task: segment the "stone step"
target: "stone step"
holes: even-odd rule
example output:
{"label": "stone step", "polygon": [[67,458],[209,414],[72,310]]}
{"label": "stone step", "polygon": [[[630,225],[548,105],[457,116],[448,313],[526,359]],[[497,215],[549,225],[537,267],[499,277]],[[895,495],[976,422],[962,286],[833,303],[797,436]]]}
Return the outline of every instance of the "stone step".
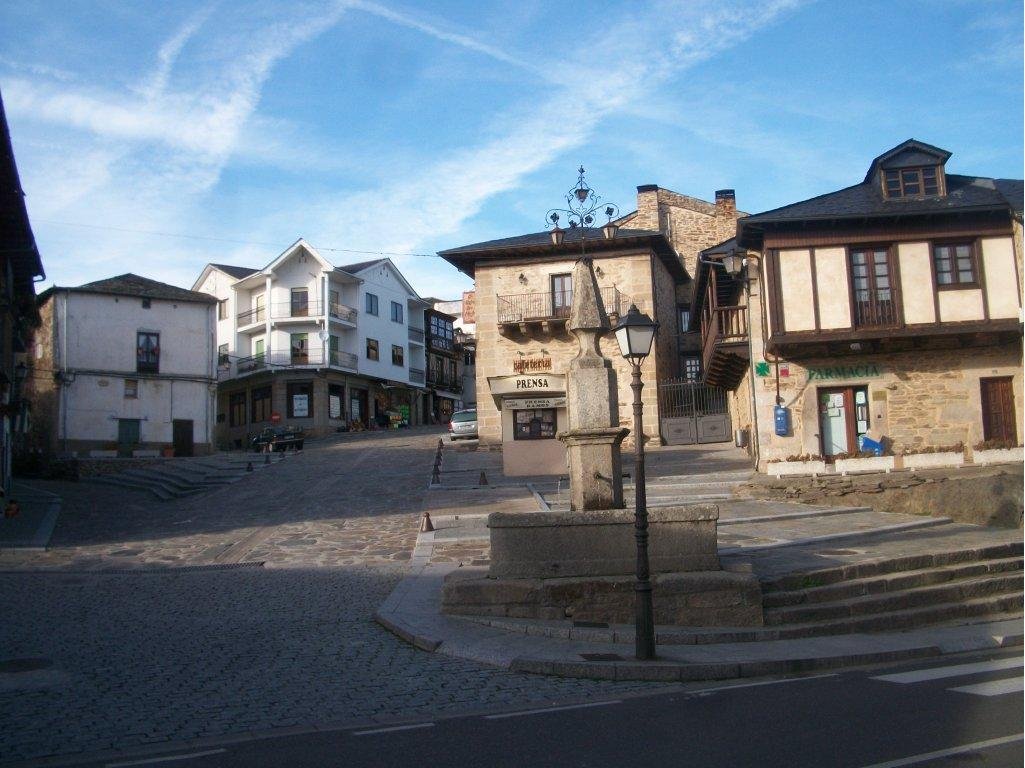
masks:
{"label": "stone step", "polygon": [[885,614],[937,605],[969,601],[987,597],[1021,595],[1022,582],[1020,572],[999,573],[881,594],[874,594],[828,602],[774,608],[764,610],[764,619],[767,626],[829,622],[840,619],[855,618],[873,614]]}
{"label": "stone step", "polygon": [[135,478],[126,477],[122,477],[118,475],[109,475],[105,476],[97,476],[89,479],[90,482],[147,492],[161,500],[169,500],[173,498],[177,498],[179,494],[173,493],[154,483]]}
{"label": "stone step", "polygon": [[953,550],[873,560],[788,575],[763,581],[761,586],[764,595],[777,591],[788,591],[821,586],[890,573],[933,568],[960,563],[994,559],[1003,559],[1023,556],[1023,542],[1017,541],[966,549]]}
{"label": "stone step", "polygon": [[1012,557],[954,564],[946,566],[885,574],[847,581],[820,587],[809,587],[805,589],[769,592],[763,596],[763,607],[767,609],[804,604],[821,603],[869,595],[895,592],[906,589],[944,583],[988,574],[1023,570],[1023,561],[1021,557]]}
{"label": "stone step", "polygon": [[1016,594],[992,595],[975,599],[951,603],[944,603],[879,614],[854,617],[825,622],[781,626],[776,629],[779,640],[828,635],[900,631],[934,624],[951,623],[987,616],[993,620],[1008,618],[1005,614],[1021,613],[1023,606],[1023,597],[1020,591]]}
{"label": "stone step", "polygon": [[647,485],[670,485],[677,486],[719,484],[735,487],[750,481],[753,475],[751,471],[732,471],[716,472],[688,475],[665,475],[653,476],[649,474],[646,478]]}
{"label": "stone step", "polygon": [[140,469],[129,469],[118,474],[122,477],[135,478],[144,481],[149,481],[158,483],[161,485],[182,490],[188,490],[194,487],[194,483],[179,476],[156,469],[138,468]]}

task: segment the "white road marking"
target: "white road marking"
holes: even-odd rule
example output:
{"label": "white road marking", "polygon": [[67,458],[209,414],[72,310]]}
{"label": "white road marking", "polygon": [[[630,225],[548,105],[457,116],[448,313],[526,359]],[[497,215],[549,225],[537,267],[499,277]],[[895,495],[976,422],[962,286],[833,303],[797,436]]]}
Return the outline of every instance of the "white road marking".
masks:
{"label": "white road marking", "polygon": [[990,661],[925,669],[911,672],[892,674],[873,677],[872,679],[901,684],[906,684],[994,671],[1016,668],[1022,668],[1025,662],[1021,656]]}
{"label": "white road marking", "polygon": [[193,753],[168,756],[124,762],[110,763],[106,764],[105,768],[123,768],[129,766],[139,766],[156,764],[189,759],[217,754],[226,753],[226,749],[221,748],[217,749]]}
{"label": "white road marking", "polygon": [[572,705],[558,706],[538,709],[489,715],[484,716],[484,719],[495,720],[523,716],[578,709],[612,705],[622,703],[622,700],[612,700],[608,701]]}
{"label": "white road marking", "polygon": [[354,736],[362,736],[416,729],[434,727],[435,723],[431,722],[421,723],[387,727],[376,729],[353,732]]}
{"label": "white road marking", "polygon": [[1025,680],[1021,677],[1015,677],[948,689],[948,690],[989,697],[994,696],[1017,692],[1020,693],[1025,691]]}
{"label": "white road marking", "polygon": [[743,683],[731,685],[727,684],[709,688],[704,688],[694,692],[702,696],[721,691],[726,691],[734,689],[746,688],[787,683],[815,680],[833,677],[837,677],[838,673],[830,673],[820,675],[805,677]]}
{"label": "white road marking", "polygon": [[1020,733],[1016,735],[987,740],[939,751],[911,756],[892,761],[864,766],[862,768],[899,768],[941,758],[989,748],[1022,740],[1024,734]]}

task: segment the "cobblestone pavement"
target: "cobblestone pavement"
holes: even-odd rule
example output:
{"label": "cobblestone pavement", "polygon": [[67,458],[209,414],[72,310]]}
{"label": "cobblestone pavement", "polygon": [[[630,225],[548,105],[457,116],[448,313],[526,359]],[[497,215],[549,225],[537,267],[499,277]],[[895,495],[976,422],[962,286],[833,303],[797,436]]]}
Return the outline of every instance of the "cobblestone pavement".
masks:
{"label": "cobblestone pavement", "polygon": [[[373,623],[372,614],[400,578],[413,547],[438,432],[415,431],[354,436],[323,442],[234,484],[198,497],[158,503],[141,494],[82,483],[38,483],[40,487],[63,495],[65,504],[48,553],[4,553],[0,567],[0,764],[49,755],[62,756],[369,718],[427,717],[449,712],[584,699],[655,689],[652,684],[573,680],[519,675],[414,649]],[[257,560],[276,567],[243,567]]]}

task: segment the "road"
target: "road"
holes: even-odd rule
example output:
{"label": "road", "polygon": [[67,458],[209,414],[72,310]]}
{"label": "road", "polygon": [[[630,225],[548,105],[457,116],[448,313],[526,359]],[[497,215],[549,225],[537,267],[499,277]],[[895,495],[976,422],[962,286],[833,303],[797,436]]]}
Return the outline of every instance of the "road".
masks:
{"label": "road", "polygon": [[[749,766],[791,768],[895,768],[899,766],[1022,766],[1022,659],[1020,653],[999,652],[797,679],[697,686],[662,694],[592,700],[560,708],[504,709],[446,718],[432,718],[391,726],[365,727],[216,746],[159,756],[160,764],[186,768],[289,766],[509,766]],[[107,762],[105,766],[130,765],[134,762]]]}

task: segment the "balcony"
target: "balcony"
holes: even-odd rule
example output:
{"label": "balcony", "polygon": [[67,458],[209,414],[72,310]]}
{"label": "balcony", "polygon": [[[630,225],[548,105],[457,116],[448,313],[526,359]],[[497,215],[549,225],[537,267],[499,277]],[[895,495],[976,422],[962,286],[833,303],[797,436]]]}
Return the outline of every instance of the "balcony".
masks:
{"label": "balcony", "polygon": [[409,368],[408,371],[409,380],[411,383],[423,385],[425,382],[425,372],[421,369]]}
{"label": "balcony", "polygon": [[[552,292],[497,296],[497,313],[500,332],[504,335],[517,330],[524,335],[533,330],[540,330],[547,333],[564,327],[569,318],[572,308],[573,291],[558,291]],[[607,286],[599,289],[606,312],[611,317],[617,317],[625,312],[631,301],[614,286]]]}
{"label": "balcony", "polygon": [[425,342],[425,333],[423,329],[410,326],[408,329],[408,340],[416,344],[423,346]]}
{"label": "balcony", "polygon": [[267,317],[266,307],[260,306],[256,308],[237,314],[237,327],[241,329],[245,327],[260,323],[264,323]]}
{"label": "balcony", "polygon": [[332,320],[336,320],[354,325],[356,324],[357,314],[357,310],[351,307],[335,302],[330,302],[328,306],[329,312],[329,316]]}
{"label": "balcony", "polygon": [[747,369],[749,356],[748,337],[748,319],[746,306],[717,306],[705,311],[702,321],[702,368],[705,373],[705,383],[733,390],[738,385]]}
{"label": "balcony", "polygon": [[265,353],[237,359],[233,364],[234,376],[244,376],[263,371],[302,368],[335,368],[356,373],[358,360],[355,354],[337,350],[329,350],[326,358],[321,349],[307,351],[277,352]]}
{"label": "balcony", "polygon": [[456,393],[461,392],[462,387],[462,383],[460,379],[443,376],[428,375],[427,381],[427,385],[433,388],[449,392]]}

